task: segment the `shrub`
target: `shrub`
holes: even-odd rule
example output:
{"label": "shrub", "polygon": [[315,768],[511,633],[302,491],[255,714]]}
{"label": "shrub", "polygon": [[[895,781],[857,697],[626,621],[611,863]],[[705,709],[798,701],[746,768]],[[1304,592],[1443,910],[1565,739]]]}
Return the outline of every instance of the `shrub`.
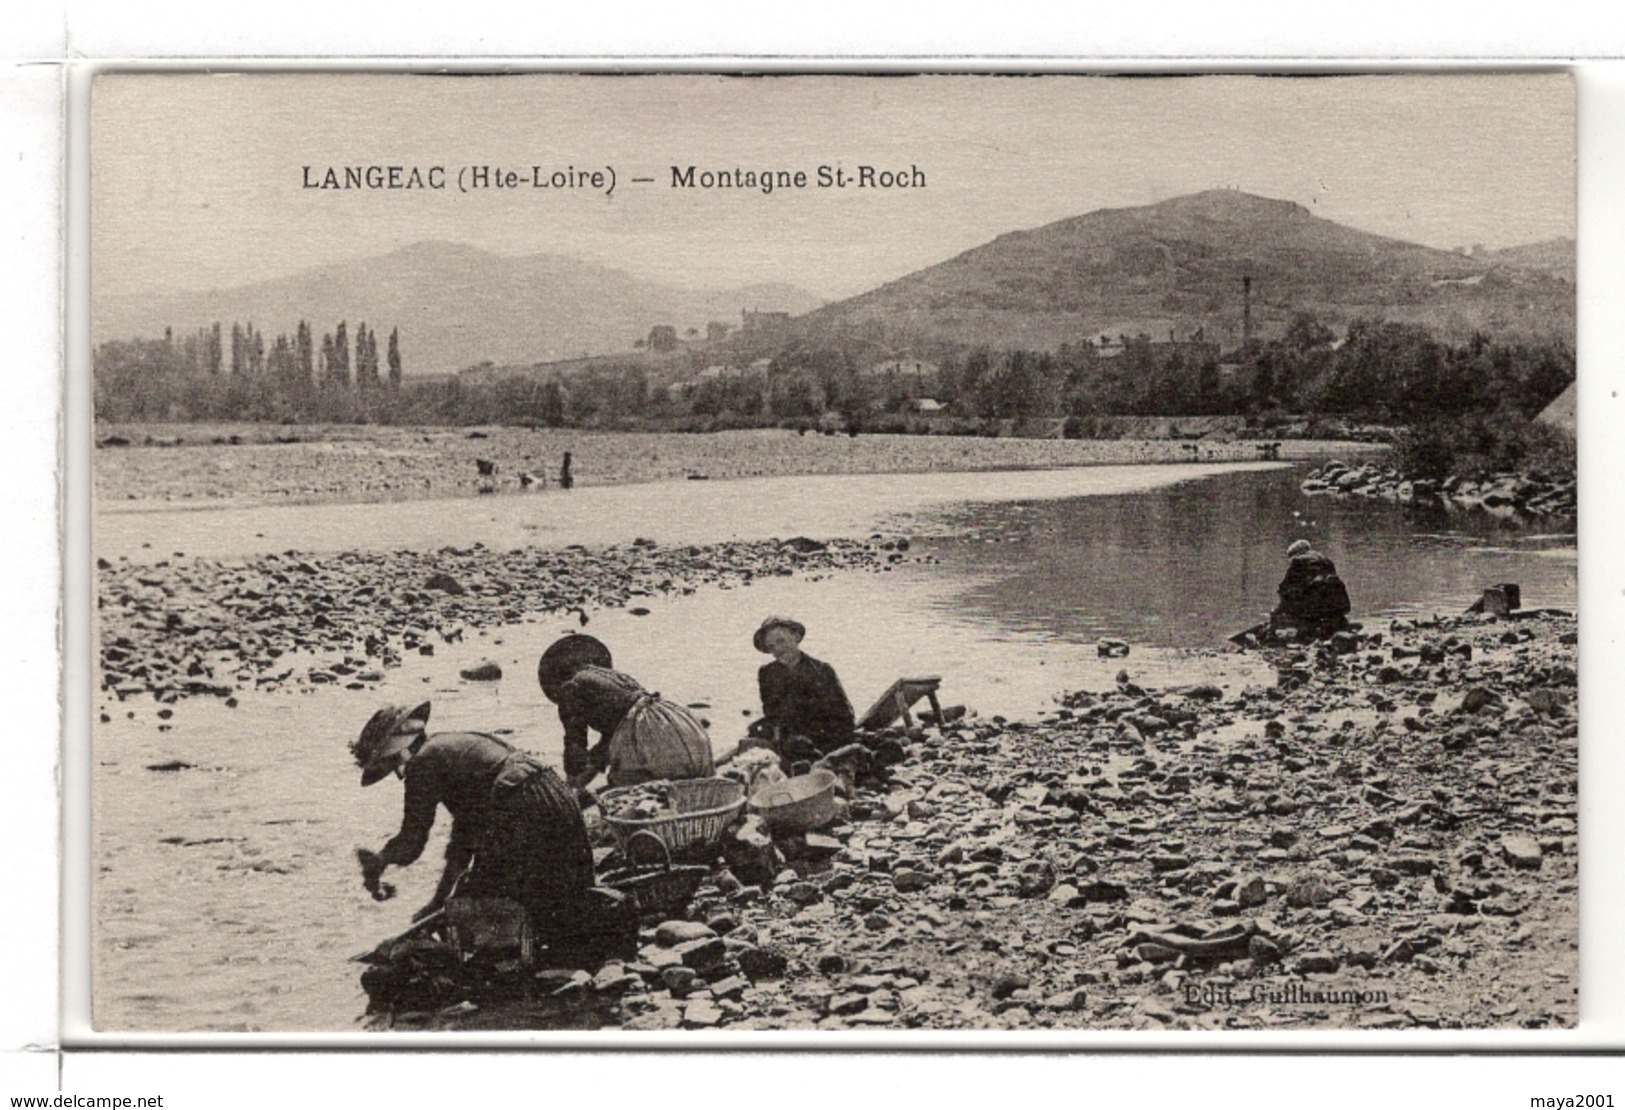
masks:
{"label": "shrub", "polygon": [[1396,436],[1395,464],[1408,477],[1438,480],[1451,476],[1474,479],[1501,472],[1538,470],[1553,476],[1573,476],[1576,470],[1576,447],[1574,439],[1562,430],[1526,418],[1513,411],[1504,410],[1493,413],[1465,415],[1454,419],[1436,418],[1411,425]]}

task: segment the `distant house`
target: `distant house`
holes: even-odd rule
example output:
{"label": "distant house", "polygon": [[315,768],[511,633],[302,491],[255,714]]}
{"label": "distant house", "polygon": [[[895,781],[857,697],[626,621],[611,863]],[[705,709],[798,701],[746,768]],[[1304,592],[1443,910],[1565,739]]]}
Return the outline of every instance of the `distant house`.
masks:
{"label": "distant house", "polygon": [[723,340],[732,329],[730,324],[718,321],[709,321],[706,326],[706,338],[708,342],[717,342]]}
{"label": "distant house", "polygon": [[647,342],[648,348],[653,351],[664,352],[675,350],[678,344],[677,329],[672,325],[656,325],[651,329]]}

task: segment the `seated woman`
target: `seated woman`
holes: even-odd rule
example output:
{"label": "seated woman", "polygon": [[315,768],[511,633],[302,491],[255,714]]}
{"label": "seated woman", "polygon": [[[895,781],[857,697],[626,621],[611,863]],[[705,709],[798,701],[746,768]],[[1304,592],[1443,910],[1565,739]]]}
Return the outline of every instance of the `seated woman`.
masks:
{"label": "seated woman", "polygon": [[[660,779],[673,780],[708,777],[714,773],[713,751],[704,726],[688,709],[647,691],[631,676],[613,669],[609,649],[594,637],[574,633],[555,642],[544,652],[538,667],[538,679],[545,695],[557,705],[565,740],[564,767],[570,785],[580,788],[603,770],[612,788]],[[589,749],[589,729],[600,733],[600,742]]]}
{"label": "seated woman", "polygon": [[440,805],[449,811],[453,820],[443,872],[431,900],[414,914],[414,921],[427,917],[445,904],[455,886],[459,896],[507,897],[525,906],[537,936],[545,943],[582,932],[594,876],[592,853],[580,808],[556,773],[532,756],[492,736],[474,732],[426,733],[430,702],[414,708],[388,706],[375,713],[349,750],[362,770],[363,788],[395,773],[405,781],[404,811],[400,829],[378,852],[358,848],[365,888],[379,901],[393,896],[393,888],[379,880],[388,866],[406,867],[420,858]]}
{"label": "seated woman", "polygon": [[817,758],[852,741],[855,728],[854,710],[832,666],[805,654],[799,647],[807,629],[800,622],[784,617],[768,617],[755,633],[753,641],[756,650],[774,655],[774,660],[760,667],[758,676],[764,723],[777,743],[782,758]]}

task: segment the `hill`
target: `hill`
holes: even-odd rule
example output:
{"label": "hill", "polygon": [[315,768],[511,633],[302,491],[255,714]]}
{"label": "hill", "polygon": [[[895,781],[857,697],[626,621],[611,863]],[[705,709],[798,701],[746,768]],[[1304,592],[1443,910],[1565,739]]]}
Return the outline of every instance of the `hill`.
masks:
{"label": "hill", "polygon": [[1103,209],[1029,230],[1011,232],[932,267],[813,312],[799,328],[804,338],[887,330],[892,335],[1003,347],[1048,348],[1102,334],[1186,335],[1198,329],[1229,347],[1242,340],[1243,277],[1251,277],[1253,334],[1266,338],[1279,334],[1297,311],[1311,311],[1336,329],[1359,315],[1428,324],[1444,339],[1462,340],[1478,329],[1494,335],[1574,335],[1574,278],[1538,261],[1555,256],[1556,247],[1472,257],[1362,232],[1316,216],[1299,204],[1227,190],[1213,190],[1134,208]]}
{"label": "hill", "polygon": [[1557,238],[1542,242],[1506,248],[1474,255],[1498,265],[1538,270],[1563,278],[1571,282],[1575,280],[1577,262],[1576,241],[1570,238]]}
{"label": "hill", "polygon": [[215,322],[251,322],[270,339],[280,332],[292,334],[300,318],[310,321],[318,336],[347,319],[352,334],[360,321],[381,330],[399,327],[407,375],[454,372],[481,362],[524,363],[628,351],[656,325],[673,325],[680,336],[692,327],[702,334],[711,320],[739,326],[743,309],[807,312],[821,302],[812,294],[788,284],[753,285],[731,290],[684,289],[642,280],[623,272],[552,254],[506,257],[452,242],[421,242],[383,256],[318,267],[287,277],[230,289],[145,297],[100,298],[93,301],[93,341],[162,336],[165,326],[182,335]]}

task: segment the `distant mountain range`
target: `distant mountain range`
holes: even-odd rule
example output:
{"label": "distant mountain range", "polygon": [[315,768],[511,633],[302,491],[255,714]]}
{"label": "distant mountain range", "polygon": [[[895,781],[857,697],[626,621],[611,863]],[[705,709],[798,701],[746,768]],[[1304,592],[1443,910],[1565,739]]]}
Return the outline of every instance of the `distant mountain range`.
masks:
{"label": "distant mountain range", "polygon": [[1241,341],[1244,277],[1251,277],[1253,334],[1266,338],[1281,331],[1296,312],[1307,309],[1335,328],[1362,314],[1425,323],[1447,338],[1461,339],[1479,329],[1495,335],[1573,335],[1575,315],[1574,242],[1564,240],[1471,255],[1439,250],[1359,231],[1316,216],[1299,204],[1228,190],[1212,190],[1135,208],[1105,209],[1024,231],[1014,231],[932,267],[815,311],[802,325],[804,337],[886,327],[905,335],[1001,347],[1047,348],[1101,334],[1187,335],[1201,327],[1206,337],[1231,346]]}
{"label": "distant mountain range", "polygon": [[739,327],[742,309],[788,312],[796,317],[784,339],[806,342],[874,334],[895,347],[984,345],[1048,349],[1104,334],[1203,335],[1230,348],[1242,340],[1243,278],[1251,278],[1251,318],[1255,336],[1278,335],[1296,312],[1311,311],[1337,330],[1358,315],[1421,323],[1456,342],[1479,330],[1495,337],[1573,337],[1575,324],[1575,243],[1570,238],[1494,251],[1450,252],[1363,232],[1315,216],[1300,204],[1218,189],[1133,208],[1106,209],[1009,234],[862,294],[830,305],[787,283],[711,291],[676,288],[635,278],[628,273],[557,256],[508,257],[448,242],[423,242],[380,257],[314,268],[289,277],[226,290],[147,297],[96,298],[92,308],[95,340],[161,335],[167,325],[181,334],[212,323],[251,322],[270,339],[306,318],[319,336],[343,320],[385,332],[399,326],[407,374],[454,372],[483,362],[516,366],[628,351],[656,325],[672,325],[680,338],[714,320]]}
{"label": "distant mountain range", "polygon": [[692,327],[702,336],[711,320],[739,327],[742,309],[803,314],[823,303],[816,295],[788,284],[759,284],[728,290],[685,289],[642,280],[617,270],[554,255],[507,257],[458,243],[421,242],[383,256],[317,267],[283,278],[230,289],[162,295],[98,298],[93,305],[93,340],[161,336],[166,325],[181,334],[216,323],[250,322],[270,340],[283,331],[291,337],[300,319],[309,320],[318,338],[346,320],[352,335],[361,321],[384,334],[398,326],[407,375],[454,372],[482,362],[533,363],[628,351],[656,325],[672,325],[681,337]]}

